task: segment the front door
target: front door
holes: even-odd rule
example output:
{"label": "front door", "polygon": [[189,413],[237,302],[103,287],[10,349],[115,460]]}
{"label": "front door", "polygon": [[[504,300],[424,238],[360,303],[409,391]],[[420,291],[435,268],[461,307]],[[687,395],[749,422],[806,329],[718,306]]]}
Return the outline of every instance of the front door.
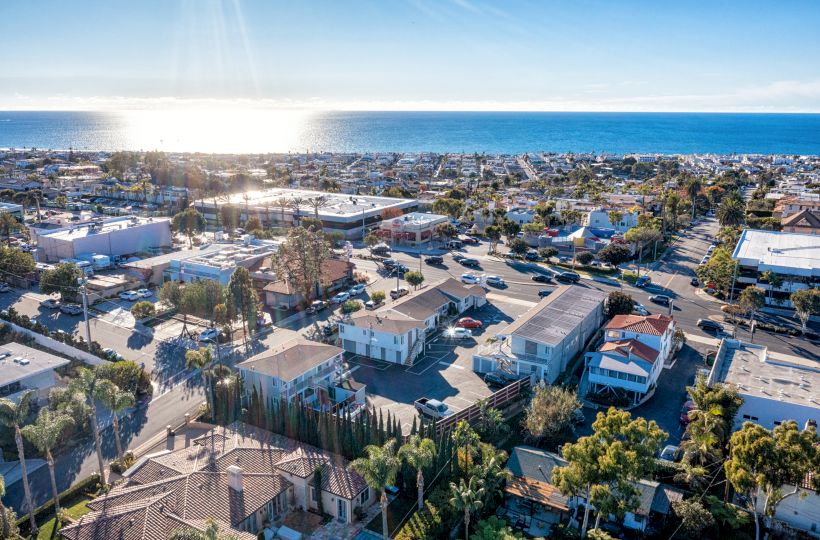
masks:
{"label": "front door", "polygon": [[344,522],[347,522],[347,501],[343,499],[339,498],[337,501],[337,505],[338,509],[337,514],[338,519]]}

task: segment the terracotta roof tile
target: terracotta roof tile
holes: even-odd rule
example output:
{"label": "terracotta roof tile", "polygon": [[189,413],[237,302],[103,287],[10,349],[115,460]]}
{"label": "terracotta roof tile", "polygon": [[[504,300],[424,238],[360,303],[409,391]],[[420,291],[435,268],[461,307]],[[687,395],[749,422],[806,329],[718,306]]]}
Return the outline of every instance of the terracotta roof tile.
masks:
{"label": "terracotta roof tile", "polygon": [[668,316],[659,314],[654,314],[649,316],[627,315],[615,315],[607,325],[605,329],[617,329],[626,330],[638,333],[662,336],[673,322],[672,318]]}
{"label": "terracotta roof tile", "polygon": [[597,349],[601,352],[620,352],[622,356],[627,357],[631,354],[640,358],[650,363],[654,363],[659,356],[659,352],[653,348],[633,339],[628,340],[606,341]]}

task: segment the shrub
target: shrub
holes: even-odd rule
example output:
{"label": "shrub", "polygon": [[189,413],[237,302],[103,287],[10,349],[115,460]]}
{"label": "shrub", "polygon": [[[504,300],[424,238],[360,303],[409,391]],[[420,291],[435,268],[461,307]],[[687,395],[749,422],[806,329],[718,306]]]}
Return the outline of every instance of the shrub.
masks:
{"label": "shrub", "polygon": [[576,259],[578,263],[585,266],[590,264],[594,259],[594,255],[589,252],[581,252],[576,255]]}
{"label": "shrub", "polygon": [[622,279],[630,283],[634,283],[638,278],[638,276],[636,272],[628,271],[624,271],[621,276]]}
{"label": "shrub", "polygon": [[113,460],[110,464],[110,469],[117,474],[121,474],[135,463],[135,458],[132,452],[126,452],[121,459],[117,459]]}
{"label": "shrub", "polygon": [[439,510],[431,504],[427,502],[422,510],[414,513],[395,536],[395,540],[422,540],[430,538],[441,538],[446,536],[446,531]]}
{"label": "shrub", "polygon": [[386,295],[384,291],[375,291],[370,294],[370,296],[371,300],[375,303],[379,303],[384,301],[386,297]]}
{"label": "shrub", "polygon": [[363,306],[362,302],[355,300],[346,300],[342,305],[342,312],[346,314],[352,313],[360,310]]}
{"label": "shrub", "polygon": [[[83,493],[88,494],[96,494],[100,487],[100,480],[97,472],[92,474],[66,490],[60,494],[60,499],[62,503],[66,503],[78,495]],[[41,526],[54,516],[54,498],[34,510],[35,521]],[[19,515],[16,524],[19,527],[21,534],[26,535],[29,531],[30,523],[28,513],[21,517]]]}
{"label": "shrub", "polygon": [[631,296],[625,293],[618,291],[613,291],[608,294],[606,305],[606,310],[607,316],[612,317],[620,314],[627,315],[631,313],[634,307],[634,302]]}
{"label": "shrub", "polygon": [[153,389],[149,374],[133,361],[125,360],[102,365],[97,368],[97,372],[99,376],[112,382],[122,389],[133,393],[139,397],[152,395]]}
{"label": "shrub", "polygon": [[134,304],[130,310],[132,315],[137,319],[144,319],[153,316],[156,312],[154,304],[152,302],[143,300]]}

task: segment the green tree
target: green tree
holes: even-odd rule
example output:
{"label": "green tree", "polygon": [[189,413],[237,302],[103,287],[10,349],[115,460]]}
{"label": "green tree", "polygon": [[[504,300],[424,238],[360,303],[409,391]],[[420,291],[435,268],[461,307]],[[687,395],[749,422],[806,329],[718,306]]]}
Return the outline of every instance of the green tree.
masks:
{"label": "green tree", "polygon": [[6,539],[9,538],[15,538],[19,531],[15,521],[17,521],[16,516],[12,510],[8,508],[3,504],[2,499],[6,494],[5,481],[4,477],[0,474],[0,521],[2,524],[0,527],[0,538]]}
{"label": "green tree", "polygon": [[117,452],[117,459],[122,460],[124,452],[121,440],[119,420],[119,414],[135,405],[135,397],[131,392],[125,391],[112,384],[105,387],[101,397],[101,402],[112,412],[112,424]]}
{"label": "green tree", "polygon": [[238,267],[232,275],[227,288],[228,303],[231,307],[230,312],[239,314],[243,324],[243,331],[247,350],[247,336],[252,335],[256,325],[257,307],[258,301],[257,294],[252,282],[248,269],[243,267]]}
{"label": "green tree", "polygon": [[530,402],[526,408],[523,423],[527,436],[535,441],[550,444],[559,444],[569,439],[573,432],[572,421],[581,404],[575,392],[560,386],[549,385],[542,381],[534,387]]}
{"label": "green tree", "polygon": [[424,503],[423,497],[424,493],[424,477],[423,470],[432,466],[436,458],[437,450],[435,443],[430,438],[423,438],[418,435],[411,435],[407,443],[401,446],[398,452],[399,458],[403,460],[411,467],[416,470],[416,476],[418,504],[418,511],[422,510]]}
{"label": "green tree", "polygon": [[384,291],[377,291],[379,290],[371,292],[370,294],[370,298],[374,303],[378,304],[384,301],[386,297],[386,295]]}
{"label": "green tree", "polygon": [[171,224],[173,229],[177,232],[186,236],[189,241],[189,247],[192,248],[193,246],[192,240],[195,235],[200,234],[205,230],[206,222],[203,215],[193,208],[188,208],[173,216]]}
{"label": "green tree", "polygon": [[435,231],[436,235],[442,240],[440,241],[446,242],[449,240],[458,236],[458,232],[454,226],[451,223],[447,222],[446,223],[442,223],[436,226]]}
{"label": "green tree", "polygon": [[241,213],[240,209],[236,205],[224,204],[219,209],[219,213],[220,221],[227,230],[232,231],[238,227]]}
{"label": "green tree", "polygon": [[664,210],[667,215],[671,218],[672,224],[672,228],[675,229],[677,228],[677,219],[680,206],[680,197],[677,193],[673,192],[669,192],[664,203]]}
{"label": "green tree", "polygon": [[675,514],[681,521],[680,527],[677,530],[677,535],[685,539],[697,540],[704,537],[703,533],[715,526],[715,519],[710,512],[704,507],[702,503],[695,499],[676,501],[671,504]]}
{"label": "green tree", "polygon": [[365,235],[364,242],[367,247],[371,247],[377,245],[380,241],[379,237],[372,233]]}
{"label": "green tree", "polygon": [[[801,481],[818,463],[818,441],[816,428],[800,431],[795,421],[786,421],[770,431],[759,425],[748,422],[731,436],[729,457],[724,465],[727,479],[735,489],[746,496],[748,509],[752,513],[755,523],[756,539],[760,538],[759,508],[762,507],[764,514],[771,515],[775,513],[777,505],[785,499],[798,493]],[[792,490],[783,494],[781,490],[786,485],[795,485]]]}
{"label": "green tree", "polygon": [[700,281],[705,284],[712,283],[716,290],[728,295],[732,284],[736,269],[736,263],[727,249],[720,247],[714,250],[712,256],[706,264],[696,268],[696,273]]}
{"label": "green tree", "polygon": [[791,293],[790,299],[797,315],[802,325],[802,331],[806,332],[807,324],[811,316],[820,314],[820,289],[802,289]]}
{"label": "green tree", "polygon": [[54,462],[52,452],[56,447],[65,430],[74,423],[70,415],[52,411],[46,407],[40,409],[35,423],[27,425],[22,428],[22,434],[27,439],[44,455],[49,469],[54,505],[54,514],[59,517],[60,511],[59,491],[56,482]]}
{"label": "green tree", "polygon": [[521,238],[513,237],[508,243],[508,245],[510,252],[519,255],[521,255],[527,252],[529,248],[528,244]]}
{"label": "green tree", "polygon": [[699,177],[691,177],[685,184],[684,189],[686,194],[691,201],[692,207],[692,220],[696,219],[695,218],[697,198],[702,192],[703,186]]}
{"label": "green tree", "polygon": [[734,226],[728,226],[724,227],[721,227],[716,236],[718,240],[729,252],[733,252],[739,240],[742,230],[740,227]]}
{"label": "green tree", "polygon": [[450,501],[457,511],[463,512],[463,517],[465,529],[465,538],[469,540],[469,525],[472,514],[483,507],[484,488],[480,485],[480,481],[475,477],[471,477],[466,483],[464,479],[459,479],[459,484],[450,483],[450,487],[452,495]]}
{"label": "green tree", "polygon": [[153,302],[147,301],[140,301],[133,304],[130,311],[135,319],[142,319],[150,317],[155,314],[155,307]]}
{"label": "green tree", "polygon": [[424,276],[421,272],[417,271],[409,271],[404,274],[404,279],[412,286],[416,289],[424,282]]}
{"label": "green tree", "polygon": [[618,291],[613,291],[608,294],[606,305],[606,313],[608,317],[613,317],[616,315],[626,315],[631,314],[634,308],[634,301],[631,295]]}
{"label": "green tree", "polygon": [[613,228],[618,228],[623,218],[623,213],[617,210],[613,210],[608,212],[608,219]]}
{"label": "green tree", "polygon": [[382,535],[385,540],[389,540],[390,534],[387,521],[387,503],[386,486],[394,484],[401,464],[400,458],[396,454],[395,447],[396,439],[390,439],[383,446],[369,445],[364,449],[366,456],[355,459],[351,464],[352,468],[361,475],[369,487],[375,491],[380,492],[380,499],[382,518]]}
{"label": "green tree", "polygon": [[206,396],[208,407],[212,416],[215,416],[215,402],[212,377],[212,370],[214,362],[214,358],[212,350],[210,346],[196,350],[188,350],[185,355],[186,367],[189,369],[200,369],[202,373],[206,389]]}
{"label": "green tree", "polygon": [[446,215],[452,218],[458,218],[464,212],[464,201],[458,199],[443,197],[435,200],[432,205],[432,209],[434,213],[439,214]]}
{"label": "green tree", "polygon": [[767,295],[769,299],[769,303],[772,304],[772,297],[774,290],[782,286],[783,282],[783,278],[775,272],[770,270],[767,270],[763,272],[762,271],[761,276],[762,280],[766,282],[768,286]]}
{"label": "green tree", "polygon": [[490,252],[495,252],[497,248],[498,242],[500,241],[502,234],[501,228],[495,225],[491,225],[485,228],[485,234],[490,241],[491,245]]}
{"label": "green tree", "polygon": [[308,230],[300,227],[295,227],[290,230],[286,239],[281,245],[273,261],[278,274],[290,280],[292,286],[301,293],[306,302],[313,296],[319,296],[319,288],[322,277],[321,270],[324,263],[330,256],[330,248],[322,232]]}
{"label": "green tree", "polygon": [[7,212],[0,212],[0,232],[5,237],[7,246],[10,246],[11,235],[14,231],[19,229],[20,224],[14,216]]}
{"label": "green tree", "polygon": [[495,516],[491,516],[488,518],[480,521],[476,524],[474,533],[470,536],[470,540],[520,540],[524,538],[521,534],[514,532],[512,528],[508,525],[506,521]]}
{"label": "green tree", "polygon": [[575,258],[577,262],[583,266],[589,265],[594,259],[594,255],[591,252],[585,251],[577,254]]}
{"label": "green tree", "polygon": [[486,399],[479,401],[479,413],[476,425],[477,432],[485,441],[494,442],[503,437],[508,432],[509,427],[502,411],[489,405]]}
{"label": "green tree", "polygon": [[606,414],[599,412],[592,426],[593,434],[563,446],[562,455],[569,465],[553,469],[553,482],[563,494],[576,496],[583,495],[586,502],[581,532],[584,537],[588,526],[590,503],[598,510],[595,529],[602,516],[610,514],[622,517],[624,512],[634,510],[639,504],[633,483],[651,473],[655,464],[655,455],[668,435],[653,421],[648,422],[642,418],[632,419],[629,413],[611,407]]}
{"label": "green tree", "polygon": [[632,258],[632,254],[628,247],[625,245],[617,243],[610,243],[599,251],[598,256],[599,260],[612,266],[617,267],[624,263],[628,262]]}
{"label": "green tree", "polygon": [[552,258],[558,255],[559,251],[553,247],[548,247],[544,248],[540,248],[538,251],[539,256],[543,259],[548,261]]}
{"label": "green tree", "polygon": [[82,270],[75,263],[61,263],[53,268],[43,271],[40,278],[40,291],[46,294],[58,293],[63,301],[71,301],[76,299],[78,293],[79,281],[84,275]]}
{"label": "green tree", "polygon": [[342,313],[346,314],[353,313],[362,309],[363,305],[359,300],[351,299],[346,301],[342,305]]}
{"label": "green tree", "polygon": [[472,467],[473,459],[477,452],[477,447],[480,441],[478,434],[473,429],[468,422],[464,420],[460,420],[453,431],[451,436],[452,442],[456,450],[457,462],[462,472],[466,475]]}
{"label": "green tree", "polygon": [[101,438],[97,410],[97,402],[103,400],[105,395],[112,391],[113,383],[98,376],[94,371],[84,368],[79,368],[75,376],[68,385],[74,393],[84,400],[88,412],[87,420],[93,432],[99,468],[100,481],[103,486],[107,486],[107,478],[105,472],[105,463],[103,458]]}
{"label": "green tree", "polygon": [[745,221],[745,209],[743,203],[737,199],[733,198],[725,198],[719,206],[716,214],[720,225],[724,227],[729,226],[741,226]]}
{"label": "green tree", "polygon": [[749,320],[750,324],[754,319],[756,312],[765,306],[765,301],[766,297],[765,292],[761,288],[754,286],[749,286],[742,290],[738,297],[738,303],[742,309],[749,313]]}
{"label": "green tree", "polygon": [[504,235],[507,239],[508,244],[515,238],[516,238],[521,229],[520,224],[514,221],[507,219],[503,219],[500,224],[500,227]]}
{"label": "green tree", "polygon": [[637,268],[638,270],[638,276],[640,276],[640,265],[643,255],[643,251],[646,246],[661,240],[662,236],[659,230],[649,227],[635,227],[627,231],[624,237],[625,241],[635,244],[635,249],[639,252]]}
{"label": "green tree", "polygon": [[30,404],[36,393],[32,390],[25,391],[17,402],[4,398],[0,398],[0,424],[13,430],[20,466],[25,500],[28,510],[31,527],[32,535],[36,535],[38,528],[34,516],[34,507],[27,473],[26,460],[24,449],[22,428],[26,424],[30,409]]}

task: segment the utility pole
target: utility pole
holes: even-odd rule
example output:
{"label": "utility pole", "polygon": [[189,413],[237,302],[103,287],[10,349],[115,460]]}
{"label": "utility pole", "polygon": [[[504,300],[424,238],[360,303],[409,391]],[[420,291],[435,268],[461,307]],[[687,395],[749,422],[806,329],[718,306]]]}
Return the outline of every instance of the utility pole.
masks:
{"label": "utility pole", "polygon": [[734,268],[731,287],[730,290],[729,304],[733,304],[734,295],[734,291],[737,274],[737,272],[739,264],[736,261]]}
{"label": "utility pole", "polygon": [[83,306],[83,312],[85,325],[86,335],[86,342],[90,348],[91,342],[91,338],[90,325],[88,315],[88,306],[87,291],[85,283],[85,279],[83,278],[80,283],[80,290],[82,298]]}

